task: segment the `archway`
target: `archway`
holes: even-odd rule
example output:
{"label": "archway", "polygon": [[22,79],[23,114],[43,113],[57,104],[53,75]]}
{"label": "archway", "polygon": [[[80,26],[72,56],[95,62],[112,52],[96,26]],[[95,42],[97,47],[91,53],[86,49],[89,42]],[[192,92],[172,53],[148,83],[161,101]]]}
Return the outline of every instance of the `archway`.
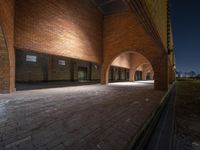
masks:
{"label": "archway", "polygon": [[144,81],[149,80],[154,80],[154,79],[153,75],[154,77],[154,72],[151,64],[149,63],[144,63],[140,65],[136,68],[135,75],[135,79],[134,77],[135,81],[140,80]]}
{"label": "archway", "polygon": [[120,55],[114,59],[110,66],[109,71],[109,82],[114,82],[129,81],[129,77],[130,65],[130,53],[124,53]]}
{"label": "archway", "polygon": [[[143,27],[138,21],[136,17],[132,12],[128,11],[120,14],[106,16],[104,19],[104,28],[103,61],[101,73],[101,84],[108,84],[108,72],[111,64],[116,57],[123,53],[128,52],[135,52],[145,56],[152,66],[154,73],[154,88],[157,90],[168,90],[168,59],[167,48],[163,45],[161,41],[155,40]],[[135,71],[134,70],[130,70],[130,74]]]}
{"label": "archway", "polygon": [[[151,63],[146,57],[139,53],[134,51],[128,51],[120,54],[113,59],[108,66],[106,74],[108,74],[107,79],[105,79],[109,82],[126,81],[135,81],[136,77],[135,75],[137,71],[140,71],[145,73],[143,74],[147,74],[147,72],[153,73],[154,72]],[[142,72],[141,75],[141,79],[139,80],[146,80],[146,78],[142,77]],[[123,69],[126,71],[121,71]],[[123,78],[121,77],[122,75],[123,77]],[[153,79],[152,76],[151,79]],[[119,71],[120,69],[120,73]],[[127,74],[128,71],[128,75]],[[128,80],[127,78],[128,77]]]}
{"label": "archway", "polygon": [[134,81],[134,77],[136,69],[139,65],[144,64],[150,64],[152,68],[153,73],[154,85],[154,89],[157,90],[167,90],[168,86],[168,57],[166,53],[163,53],[163,54],[159,56],[155,54],[156,55],[143,55],[146,53],[143,51],[137,50],[139,51],[123,51],[114,55],[113,55],[112,59],[106,59],[103,64],[102,66],[101,77],[101,84],[105,84],[109,83],[109,70],[112,65],[113,61],[118,57],[123,54],[132,54],[135,59],[131,59],[131,60],[135,60],[136,63],[135,64],[134,62],[132,67],[130,67],[129,74],[129,81]]}

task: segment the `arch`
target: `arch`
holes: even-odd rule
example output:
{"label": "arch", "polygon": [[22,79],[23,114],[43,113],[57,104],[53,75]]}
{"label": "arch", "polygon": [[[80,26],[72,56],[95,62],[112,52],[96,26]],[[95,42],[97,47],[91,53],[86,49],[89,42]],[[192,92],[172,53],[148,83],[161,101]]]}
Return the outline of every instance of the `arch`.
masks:
{"label": "arch", "polygon": [[154,73],[154,71],[152,65],[149,63],[142,63],[142,64],[136,67],[136,72],[140,66],[142,69],[142,75],[141,79],[144,81],[145,80],[155,80],[153,79]]}
{"label": "arch", "polygon": [[125,12],[112,15],[106,16],[104,19],[104,48],[103,61],[101,75],[101,84],[108,84],[108,72],[110,64],[113,60],[115,58],[119,55],[125,52],[136,52],[146,57],[151,64],[153,68],[154,72],[154,88],[157,90],[168,90],[168,55],[166,50],[167,48],[162,45],[160,41],[155,40],[145,29],[138,20],[135,14],[130,11]]}
{"label": "arch", "polygon": [[[120,56],[120,55],[125,54],[127,53],[131,55],[130,62],[130,69],[129,67],[130,71],[129,77],[130,79],[128,80],[133,81],[134,79],[134,75],[137,67],[141,65],[142,64],[147,64],[147,63],[152,65],[150,60],[142,54],[138,53],[140,52],[135,51],[131,50],[133,51],[128,50],[130,51],[123,51],[120,53],[115,54],[112,58],[107,61],[107,64],[104,63],[102,67],[102,76],[103,74],[105,78],[101,78],[101,83],[103,84],[107,84],[109,81],[109,70],[111,65],[114,60]],[[133,54],[132,56],[133,53],[136,59],[137,56],[138,60],[134,62],[133,57],[132,59]],[[154,71],[153,67],[152,68]]]}
{"label": "arch", "polygon": [[139,65],[135,68],[137,68],[143,65],[149,65],[152,70],[153,70],[153,68],[151,64],[149,63],[143,63]]}
{"label": "arch", "polygon": [[[149,57],[149,55],[145,55],[140,53],[137,51],[131,50],[133,51],[130,50],[126,51],[122,51],[121,53],[117,53],[108,59],[104,59],[103,66],[102,64],[101,77],[101,84],[106,84],[108,83],[109,69],[111,65],[111,64],[115,58],[117,58],[120,54],[127,53],[138,53],[143,56],[148,60],[151,65],[154,72],[154,89],[157,90],[164,90],[164,91],[168,89],[168,55],[165,53],[159,56],[157,55],[150,55],[153,57]],[[135,71],[134,69],[130,69],[130,73],[129,77],[133,76],[133,75]],[[131,81],[135,80],[133,78],[131,79],[130,77],[130,81]]]}

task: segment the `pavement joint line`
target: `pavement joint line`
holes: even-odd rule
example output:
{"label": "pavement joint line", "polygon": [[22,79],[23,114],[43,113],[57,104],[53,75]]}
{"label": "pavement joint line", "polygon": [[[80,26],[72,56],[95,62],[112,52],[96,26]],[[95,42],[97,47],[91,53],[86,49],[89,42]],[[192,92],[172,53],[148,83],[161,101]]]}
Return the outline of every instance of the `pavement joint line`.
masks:
{"label": "pavement joint line", "polygon": [[27,141],[31,141],[31,136],[26,137],[24,138],[9,144],[5,146],[5,149],[12,148],[10,147],[18,146],[18,145]]}

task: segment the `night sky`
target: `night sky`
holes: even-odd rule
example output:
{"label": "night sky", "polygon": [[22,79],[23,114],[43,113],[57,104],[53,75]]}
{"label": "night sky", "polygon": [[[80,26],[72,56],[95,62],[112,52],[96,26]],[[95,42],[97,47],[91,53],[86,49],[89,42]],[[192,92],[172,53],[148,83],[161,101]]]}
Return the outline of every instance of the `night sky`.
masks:
{"label": "night sky", "polygon": [[194,71],[198,73],[200,73],[200,0],[171,0],[171,14],[174,43],[174,48],[175,52],[176,60],[177,71],[187,72],[190,71]]}

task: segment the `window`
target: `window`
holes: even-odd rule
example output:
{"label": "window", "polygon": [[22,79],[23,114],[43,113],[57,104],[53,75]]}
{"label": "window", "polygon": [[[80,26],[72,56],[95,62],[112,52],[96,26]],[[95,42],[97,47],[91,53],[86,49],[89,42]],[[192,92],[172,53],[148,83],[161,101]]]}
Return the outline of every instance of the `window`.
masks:
{"label": "window", "polygon": [[98,66],[96,65],[94,65],[95,70],[98,70]]}
{"label": "window", "polygon": [[31,55],[26,55],[26,61],[29,62],[37,62],[37,56]]}
{"label": "window", "polygon": [[61,65],[65,66],[66,64],[65,60],[58,60],[58,64]]}

